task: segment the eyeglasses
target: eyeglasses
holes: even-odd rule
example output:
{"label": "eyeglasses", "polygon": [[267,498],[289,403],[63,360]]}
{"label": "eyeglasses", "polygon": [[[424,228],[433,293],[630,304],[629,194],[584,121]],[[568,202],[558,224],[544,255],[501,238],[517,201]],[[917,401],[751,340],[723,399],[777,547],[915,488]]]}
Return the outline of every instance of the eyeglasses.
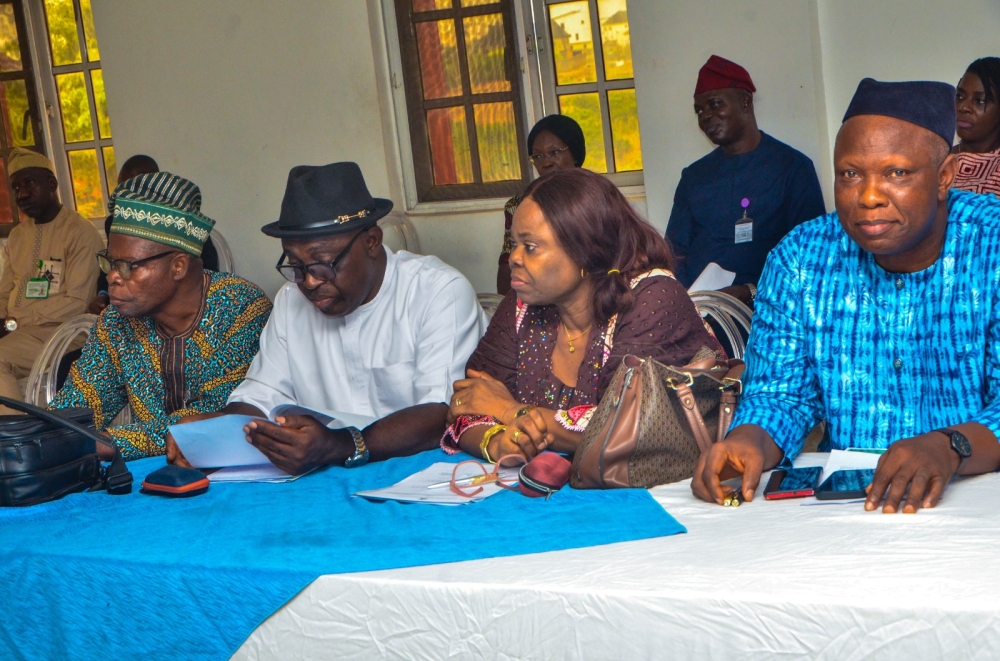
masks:
{"label": "eyeglasses", "polygon": [[537,165],[546,160],[553,160],[558,157],[562,153],[568,151],[570,147],[565,147],[563,148],[559,148],[551,151],[533,154],[529,157],[533,163]]}
{"label": "eyeglasses", "polygon": [[[495,484],[501,488],[517,492],[519,481],[519,474],[510,475],[502,469],[514,469],[526,463],[526,459],[519,455],[508,454],[502,456],[498,459],[491,472],[487,472],[485,465],[476,460],[466,460],[455,465],[449,485],[452,492],[462,497],[471,498],[484,490],[482,484]],[[459,477],[459,473],[463,472],[462,467],[467,465],[473,465],[478,468],[474,472],[479,474],[471,476]]]}
{"label": "eyeglasses", "polygon": [[283,264],[288,254],[284,252],[275,267],[287,281],[297,283],[304,282],[307,273],[318,280],[329,282],[334,280],[337,275],[337,265],[351,248],[356,240],[370,228],[365,228],[356,234],[342,251],[330,262],[316,262],[302,265],[294,264]]}
{"label": "eyeglasses", "polygon": [[111,259],[107,255],[107,250],[96,253],[99,267],[104,274],[110,274],[113,268],[124,280],[130,279],[132,269],[143,264],[163,257],[169,255],[180,253],[176,250],[166,251],[153,256],[134,261],[120,260]]}

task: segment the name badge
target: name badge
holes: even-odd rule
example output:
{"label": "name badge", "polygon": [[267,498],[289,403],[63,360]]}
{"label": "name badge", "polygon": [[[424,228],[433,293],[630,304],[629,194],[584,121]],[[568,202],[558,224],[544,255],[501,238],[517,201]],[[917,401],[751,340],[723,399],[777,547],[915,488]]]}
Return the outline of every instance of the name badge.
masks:
{"label": "name badge", "polygon": [[46,278],[31,278],[26,282],[25,297],[27,299],[44,299],[49,296],[50,284],[49,280]]}
{"label": "name badge", "polygon": [[752,242],[753,238],[753,219],[745,216],[735,224],[735,243],[738,244]]}

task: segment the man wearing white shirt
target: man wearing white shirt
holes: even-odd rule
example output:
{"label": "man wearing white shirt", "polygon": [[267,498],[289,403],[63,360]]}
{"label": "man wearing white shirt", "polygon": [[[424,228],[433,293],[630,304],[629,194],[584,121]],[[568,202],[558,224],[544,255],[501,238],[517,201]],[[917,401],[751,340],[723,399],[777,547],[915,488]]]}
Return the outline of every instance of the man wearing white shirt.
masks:
{"label": "man wearing white shirt", "polygon": [[[274,310],[260,338],[260,348],[242,384],[235,389],[224,412],[264,416],[275,406],[289,403],[355,420],[375,420],[363,428],[328,429],[310,416],[278,416],[277,423],[251,422],[245,429],[249,441],[285,472],[297,475],[326,464],[361,466],[367,461],[405,455],[436,447],[444,430],[453,382],[464,378],[464,366],[484,332],[487,322],[471,284],[458,272],[435,257],[393,252],[384,247],[377,221],[392,209],[392,201],[370,197],[358,165],[344,162],[321,166],[297,166],[290,171],[279,220],[262,228],[265,234],[282,239],[283,254],[276,267],[289,282],[277,293]],[[167,459],[184,464],[183,458],[171,442]]]}

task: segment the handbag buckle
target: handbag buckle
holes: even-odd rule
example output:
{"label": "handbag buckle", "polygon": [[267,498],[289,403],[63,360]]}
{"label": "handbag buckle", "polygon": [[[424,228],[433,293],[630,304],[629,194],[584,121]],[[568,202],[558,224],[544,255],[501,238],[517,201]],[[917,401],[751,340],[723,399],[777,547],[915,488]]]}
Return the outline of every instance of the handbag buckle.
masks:
{"label": "handbag buckle", "polygon": [[676,379],[670,376],[667,380],[668,385],[673,389],[677,390],[681,387],[693,385],[694,381],[693,375],[689,372],[678,372],[678,374],[683,375],[686,381],[680,382]]}
{"label": "handbag buckle", "polygon": [[742,392],[742,383],[741,379],[737,378],[725,377],[722,382],[722,386],[720,386],[720,390],[734,390],[736,395],[740,395]]}

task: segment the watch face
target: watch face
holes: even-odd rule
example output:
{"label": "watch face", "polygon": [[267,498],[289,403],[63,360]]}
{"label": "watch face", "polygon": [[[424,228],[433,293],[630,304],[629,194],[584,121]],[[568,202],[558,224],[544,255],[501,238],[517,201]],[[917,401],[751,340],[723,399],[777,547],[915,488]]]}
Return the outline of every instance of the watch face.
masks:
{"label": "watch face", "polygon": [[957,432],[951,434],[951,446],[961,457],[966,458],[970,457],[972,451],[971,444],[965,436]]}
{"label": "watch face", "polygon": [[8,320],[5,324],[5,329],[10,332],[17,330],[17,324],[16,320]]}

